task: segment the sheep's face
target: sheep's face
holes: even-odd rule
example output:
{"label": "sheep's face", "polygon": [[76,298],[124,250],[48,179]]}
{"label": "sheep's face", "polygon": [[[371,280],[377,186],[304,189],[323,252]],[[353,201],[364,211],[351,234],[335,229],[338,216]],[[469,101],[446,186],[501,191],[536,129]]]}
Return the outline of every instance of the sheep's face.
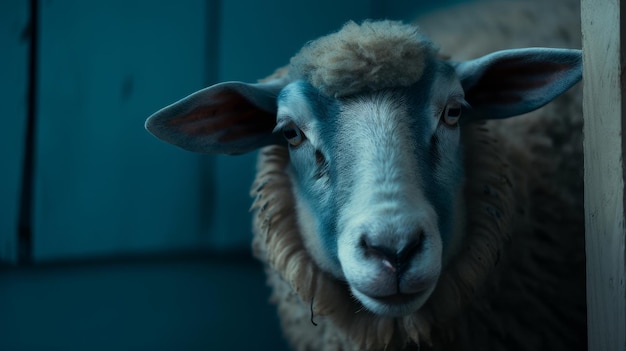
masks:
{"label": "sheep's face", "polygon": [[439,62],[433,62],[432,73],[427,72],[418,83],[410,87],[362,93],[338,99],[325,96],[305,81],[296,81],[286,86],[278,96],[277,128],[288,142],[296,197],[298,218],[305,244],[319,266],[337,278],[347,282],[354,296],[370,311],[384,315],[401,315],[412,312],[423,304],[434,289],[442,267],[442,251],[452,239],[452,224],[460,220],[455,204],[461,193],[462,169],[458,121],[464,105],[463,90],[451,67]]}
{"label": "sheep's face", "polygon": [[483,119],[505,118],[529,112],[546,104],[580,80],[582,75],[581,52],[577,50],[535,48],[500,51],[471,61],[449,62],[438,59],[435,50],[413,27],[395,22],[367,22],[362,25],[348,24],[339,32],[309,44],[293,59],[289,75],[266,83],[256,84],[225,82],[199,91],[155,113],[146,121],[146,128],[163,140],[195,152],[237,154],[251,151],[266,145],[281,144],[289,148],[293,186],[301,235],[310,254],[321,269],[348,284],[353,295],[371,312],[387,316],[399,316],[409,314],[422,306],[431,294],[446,263],[455,253],[462,236],[464,202],[462,198],[463,177],[461,124]]}

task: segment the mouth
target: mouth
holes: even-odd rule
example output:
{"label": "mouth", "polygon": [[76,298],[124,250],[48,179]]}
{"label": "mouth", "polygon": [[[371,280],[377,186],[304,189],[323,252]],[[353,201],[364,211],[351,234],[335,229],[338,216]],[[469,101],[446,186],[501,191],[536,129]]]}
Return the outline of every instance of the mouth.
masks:
{"label": "mouth", "polygon": [[387,296],[379,297],[369,297],[373,300],[381,304],[391,306],[398,306],[409,305],[418,298],[420,294],[410,294],[399,293]]}
{"label": "mouth", "polygon": [[430,295],[431,290],[423,291],[416,293],[399,293],[383,296],[371,296],[363,293],[355,289],[352,289],[353,294],[357,299],[366,309],[375,314],[388,317],[402,317],[410,314],[421,308]]}

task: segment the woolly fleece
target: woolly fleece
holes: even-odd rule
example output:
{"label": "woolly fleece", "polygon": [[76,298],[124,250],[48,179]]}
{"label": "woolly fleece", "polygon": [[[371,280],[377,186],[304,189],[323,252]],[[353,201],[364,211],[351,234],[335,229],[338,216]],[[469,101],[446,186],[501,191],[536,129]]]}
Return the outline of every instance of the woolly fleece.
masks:
{"label": "woolly fleece", "polygon": [[363,22],[360,26],[351,20],[339,31],[308,43],[298,54],[291,59],[290,76],[294,79],[303,78],[328,96],[341,97],[365,91],[373,91],[393,87],[405,87],[416,83],[420,78],[424,70],[426,58],[435,52],[432,45],[419,31],[417,27],[396,21]]}

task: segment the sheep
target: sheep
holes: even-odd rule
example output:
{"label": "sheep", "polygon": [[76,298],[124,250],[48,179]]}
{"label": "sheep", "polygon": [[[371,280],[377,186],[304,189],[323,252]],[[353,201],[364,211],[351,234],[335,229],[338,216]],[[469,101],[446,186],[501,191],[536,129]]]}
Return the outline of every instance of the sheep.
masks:
{"label": "sheep", "polygon": [[[306,44],[287,66],[260,83],[224,82],[199,91],[151,115],[145,127],[158,138],[193,152],[239,154],[260,149],[253,190],[253,252],[264,264],[286,338],[298,350],[566,350],[586,349],[584,256],[581,167],[581,118],[579,81],[583,72],[576,25],[576,5],[562,0],[548,3],[520,2],[470,5],[420,19],[421,27],[394,21],[349,22],[340,30]],[[528,46],[549,45],[568,48],[510,48],[540,35],[544,37]],[[550,16],[552,37],[536,25]]]}

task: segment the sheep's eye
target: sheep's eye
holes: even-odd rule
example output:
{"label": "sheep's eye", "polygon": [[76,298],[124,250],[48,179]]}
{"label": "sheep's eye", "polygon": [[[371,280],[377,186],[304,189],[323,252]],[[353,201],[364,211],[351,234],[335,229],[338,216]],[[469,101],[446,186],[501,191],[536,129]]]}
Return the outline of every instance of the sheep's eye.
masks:
{"label": "sheep's eye", "polygon": [[295,147],[296,146],[300,145],[305,139],[305,137],[302,131],[296,126],[292,124],[290,124],[282,129],[283,136],[290,145]]}
{"label": "sheep's eye", "polygon": [[445,124],[449,126],[453,126],[457,124],[461,116],[462,109],[458,106],[452,105],[447,105],[442,113],[442,120]]}

